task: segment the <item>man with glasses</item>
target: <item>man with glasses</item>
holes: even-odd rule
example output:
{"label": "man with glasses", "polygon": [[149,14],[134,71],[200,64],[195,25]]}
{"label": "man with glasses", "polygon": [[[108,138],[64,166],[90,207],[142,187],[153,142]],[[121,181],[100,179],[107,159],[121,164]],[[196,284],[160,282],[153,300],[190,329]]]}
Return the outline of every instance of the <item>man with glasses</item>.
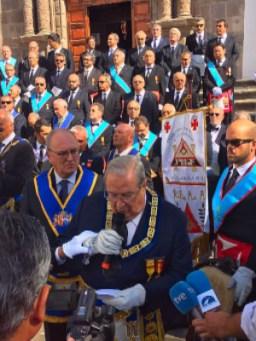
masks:
{"label": "man with glasses", "polygon": [[[55,254],[58,262],[65,262],[69,264],[80,263],[81,259],[76,255],[87,254],[87,264],[81,267],[81,274],[89,286],[98,289],[114,288],[119,290],[115,297],[104,297],[103,302],[116,308],[119,321],[116,331],[118,340],[125,340],[124,333],[139,339],[139,335],[144,335],[145,339],[161,340],[161,325],[163,321],[165,330],[181,322],[179,313],[173,307],[168,297],[169,288],[175,283],[183,278],[191,269],[191,260],[190,247],[186,230],[186,222],[185,215],[173,205],[164,201],[153,192],[146,190],[146,179],[143,163],[135,156],[123,156],[110,161],[105,174],[105,193],[98,193],[84,200],[70,226],[69,235],[65,236],[67,242],[57,249]],[[112,228],[112,218],[118,213],[123,215],[123,221],[118,228],[118,232]],[[114,254],[119,269],[113,269],[114,261],[110,262],[110,270],[106,270],[106,255],[110,256],[112,261]],[[138,315],[141,317],[139,334]]]}
{"label": "man with glasses", "polygon": [[[63,233],[69,229],[69,223],[76,212],[81,201],[87,196],[92,194],[99,187],[98,177],[95,173],[79,165],[79,145],[74,135],[70,131],[62,129],[56,129],[49,134],[47,138],[47,154],[48,160],[52,166],[49,171],[41,173],[32,181],[28,182],[24,191],[24,195],[22,205],[22,210],[27,213],[38,218],[46,230],[51,247],[54,248],[58,245],[58,240]],[[66,322],[70,312],[70,296],[65,294],[62,290],[65,282],[67,290],[77,287],[79,280],[71,268],[63,273],[56,268],[51,271],[51,275],[49,281],[53,286],[47,308],[47,322],[45,325],[46,341],[65,340],[66,326]],[[59,305],[58,296],[62,301],[62,311]],[[54,285],[58,281],[58,285]]]}
{"label": "man with glasses", "polygon": [[[244,119],[240,119],[231,123],[227,129],[226,136],[227,156],[230,167],[224,170],[218,182],[213,198],[212,210],[213,210],[214,229],[217,234],[217,258],[231,257],[237,266],[237,269],[230,282],[230,287],[235,287],[235,299],[238,305],[242,306],[246,301],[253,288],[253,280],[256,276],[256,244],[255,225],[256,217],[255,213],[256,187],[256,161],[255,157],[256,145],[256,127],[255,123]],[[250,299],[255,299],[255,289]]]}
{"label": "man with glasses", "polygon": [[55,70],[52,71],[49,76],[49,85],[51,89],[51,91],[54,95],[56,97],[60,97],[64,90],[68,90],[68,78],[71,72],[71,70],[66,67],[66,57],[64,53],[55,53]]}
{"label": "man with glasses", "polygon": [[147,37],[145,32],[141,30],[141,31],[136,32],[135,37],[136,47],[132,48],[129,52],[128,57],[128,64],[129,64],[136,69],[136,68],[140,68],[144,67],[144,63],[143,56],[148,47],[147,48],[146,41],[146,37]]}
{"label": "man with glasses", "polygon": [[82,57],[82,64],[81,71],[79,74],[80,79],[81,87],[85,89],[89,96],[94,94],[97,93],[99,76],[100,76],[102,72],[93,65],[95,65],[96,57],[92,54],[88,52],[89,53],[84,53]]}

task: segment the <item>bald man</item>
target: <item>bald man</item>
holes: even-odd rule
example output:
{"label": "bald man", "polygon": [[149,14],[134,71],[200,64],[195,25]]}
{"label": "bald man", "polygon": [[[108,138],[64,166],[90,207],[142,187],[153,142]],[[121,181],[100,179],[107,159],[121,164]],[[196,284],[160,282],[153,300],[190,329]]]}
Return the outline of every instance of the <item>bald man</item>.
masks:
{"label": "bald man", "polygon": [[241,119],[231,123],[227,130],[226,135],[227,156],[230,167],[225,169],[222,174],[217,185],[213,198],[212,209],[213,207],[214,228],[217,233],[217,258],[231,257],[238,267],[231,280],[230,287],[235,287],[235,299],[240,307],[244,304],[253,287],[253,280],[256,276],[256,232],[255,228],[256,214],[255,206],[256,194],[256,167],[255,163],[256,137],[256,124],[250,121]]}

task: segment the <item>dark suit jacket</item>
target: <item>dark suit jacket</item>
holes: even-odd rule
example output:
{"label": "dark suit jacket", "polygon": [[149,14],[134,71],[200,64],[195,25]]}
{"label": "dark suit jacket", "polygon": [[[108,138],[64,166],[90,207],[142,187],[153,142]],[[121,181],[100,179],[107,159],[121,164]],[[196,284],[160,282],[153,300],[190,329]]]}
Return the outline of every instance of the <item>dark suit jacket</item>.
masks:
{"label": "dark suit jacket", "polygon": [[[122,111],[122,107],[121,94],[113,91],[110,91],[105,104],[104,107],[104,114],[103,116],[104,120],[105,120],[111,124],[115,124],[119,119],[120,121],[120,116]],[[94,104],[96,102],[103,104],[101,93],[99,91],[98,95],[95,96],[93,100]]]}
{"label": "dark suit jacket", "polygon": [[98,81],[99,77],[102,73],[101,70],[98,69],[94,67],[87,78],[87,80],[84,76],[83,70],[78,74],[80,79],[80,85],[89,95],[98,91]]}
{"label": "dark suit jacket", "polygon": [[112,64],[113,66],[113,53],[109,55],[109,51],[106,51],[102,53],[101,60],[101,66],[100,68],[106,72],[108,72],[109,69]]}
{"label": "dark suit jacket", "polygon": [[[41,108],[38,113],[40,116],[40,117],[45,119],[49,122],[51,122],[53,117],[54,112],[53,109],[53,104],[54,98],[53,96],[48,99],[48,100]],[[31,103],[31,99],[30,99],[28,107],[28,112],[26,113],[27,115],[31,112],[33,111]]]}
{"label": "dark suit jacket", "polygon": [[141,74],[145,79],[145,88],[146,90],[159,92],[160,98],[159,102],[163,105],[166,89],[166,82],[164,69],[160,66],[159,65],[155,65],[151,71],[150,75],[149,77],[145,77],[146,69],[146,67],[144,67],[135,72]]}
{"label": "dark suit jacket", "polygon": [[[222,90],[225,91],[234,87],[235,79],[232,73],[232,64],[226,59],[222,66],[216,66],[216,65],[215,61],[214,63],[220,75],[224,82],[224,83],[221,87]],[[212,93],[212,89],[217,86],[216,83],[209,70],[207,66],[205,72],[204,83],[207,93]],[[228,74],[231,72],[231,75]]]}
{"label": "dark suit jacket", "polygon": [[[163,37],[161,37],[160,42],[156,49],[154,49],[156,54],[156,64],[160,64],[161,62],[161,55],[162,51],[165,46],[169,45],[169,42],[167,38]],[[151,44],[153,40],[152,38],[151,38],[146,41],[146,45],[150,47],[151,48],[152,48]]]}
{"label": "dark suit jacket", "polygon": [[103,175],[105,171],[106,166],[106,162],[104,157],[94,157],[94,156],[91,150],[87,148],[80,156],[80,165],[83,167],[85,167],[97,173],[98,174]]}
{"label": "dark suit jacket", "polygon": [[[220,146],[220,150],[218,156],[218,163],[220,168],[220,172],[222,172],[227,165],[228,164],[227,159],[227,157],[225,139],[227,127],[225,124],[221,124],[221,126],[216,139],[214,142]],[[209,165],[212,158],[212,150],[210,134],[211,130],[211,127],[208,121],[207,128],[207,164]]]}
{"label": "dark suit jacket", "polygon": [[204,32],[204,35],[203,44],[201,45],[197,42],[196,35],[197,37],[196,33],[190,34],[192,35],[187,36],[186,41],[186,45],[190,51],[194,54],[205,55],[207,45],[209,40],[213,38],[213,35],[207,32]]}
{"label": "dark suit jacket", "polygon": [[[141,104],[141,108],[140,115],[146,116],[150,124],[150,130],[154,132],[154,133],[158,133],[160,129],[160,124],[158,118],[159,118],[159,114],[157,101],[155,95],[153,95],[150,91],[146,91]],[[124,111],[122,117],[122,121],[127,123],[129,122],[129,118],[127,112],[127,105],[129,101],[134,99],[135,97],[134,93],[128,94],[130,95],[125,96],[125,100]]]}
{"label": "dark suit jacket", "polygon": [[[30,68],[28,60],[28,56],[25,56],[23,60],[20,61],[18,69],[18,73],[20,78],[21,78],[24,72],[30,70]],[[44,56],[40,55],[39,58],[39,66],[43,68],[47,69],[47,60]]]}
{"label": "dark suit jacket", "polygon": [[127,63],[136,69],[136,68],[140,68],[144,67],[145,63],[144,64],[143,56],[145,52],[148,48],[148,46],[145,46],[142,51],[138,55],[138,48],[136,47],[130,50],[128,54]]}
{"label": "dark suit jacket", "polygon": [[[128,65],[124,65],[119,75],[126,83],[130,88],[131,86],[131,82],[133,73],[133,69],[132,67]],[[111,88],[112,90],[117,92],[121,94],[121,95],[125,95],[125,91],[121,88],[116,81],[112,78],[112,84]]]}
{"label": "dark suit jacket", "polygon": [[46,68],[38,67],[36,71],[33,76],[29,80],[30,68],[28,71],[24,71],[24,72],[22,75],[20,80],[21,84],[21,88],[23,93],[27,91],[27,88],[30,84],[35,86],[35,78],[40,76],[46,78],[46,82],[48,78],[48,73]]}
{"label": "dark suit jacket", "polygon": [[[237,43],[235,39],[232,35],[228,34],[224,44],[226,51],[226,58],[229,59],[232,65],[233,68],[237,60],[239,56],[239,51]],[[217,37],[216,37],[208,41],[206,52],[206,57],[211,60],[214,61],[213,52],[213,48],[214,46],[217,42]]]}
{"label": "dark suit jacket", "polygon": [[[189,84],[189,81],[192,81],[192,91],[198,93],[200,89],[201,85],[201,81],[200,72],[199,68],[198,68],[191,65],[188,67],[187,76],[187,88]],[[173,81],[173,75],[177,72],[181,72],[182,68],[181,65],[172,69],[172,74],[169,81],[169,89],[170,89],[174,88]]]}
{"label": "dark suit jacket", "polygon": [[[68,90],[68,78],[72,70],[65,68],[64,69],[60,74],[61,75],[57,76],[57,71],[55,70],[50,73],[49,78],[49,84],[51,90],[54,86],[55,86],[63,90]],[[61,94],[57,97],[61,96],[62,93],[59,93]]]}
{"label": "dark suit jacket", "polygon": [[[72,53],[69,49],[63,48],[61,48],[61,53],[65,54],[66,58],[66,68],[70,70],[72,73],[74,70],[74,65]],[[56,67],[55,62],[55,54],[54,50],[52,50],[48,53],[47,60],[47,64],[48,70],[50,73],[55,70]]]}
{"label": "dark suit jacket", "polygon": [[105,157],[109,152],[111,147],[112,141],[113,131],[113,127],[110,125],[100,136],[90,149],[89,149],[93,158],[101,157]]}
{"label": "dark suit jacket", "polygon": [[4,204],[7,201],[12,197],[17,196],[20,194],[26,181],[32,177],[32,175],[34,164],[34,156],[32,148],[28,141],[19,139],[16,136],[12,142],[20,141],[14,145],[5,153],[6,148],[0,152],[0,205]]}
{"label": "dark suit jacket", "polygon": [[179,66],[180,64],[181,54],[186,50],[186,46],[181,44],[177,44],[176,49],[175,47],[174,52],[172,56],[170,45],[167,46],[162,49],[161,56],[161,65],[164,69],[166,73],[171,72],[173,68]]}
{"label": "dark suit jacket", "polygon": [[[102,71],[103,71],[102,60],[102,52],[98,50],[94,50],[92,51],[94,52],[90,51],[90,54],[93,54],[95,57],[95,62],[94,66]],[[83,70],[83,57],[86,53],[86,51],[80,55],[79,62],[79,72],[82,72]]]}
{"label": "dark suit jacket", "polygon": [[87,117],[89,113],[89,109],[88,94],[82,89],[80,87],[74,98],[69,103],[68,100],[70,95],[70,91],[68,90],[63,92],[61,96],[63,98],[68,101],[68,110],[73,113],[76,117],[78,119],[84,121]]}
{"label": "dark suit jacket", "polygon": [[[14,129],[16,136],[21,137],[26,137],[26,133],[27,121],[25,117],[22,113],[18,113],[14,120]],[[16,111],[14,109],[15,113],[16,115]]]}
{"label": "dark suit jacket", "polygon": [[21,97],[15,106],[14,109],[15,111],[24,115],[25,115],[27,105],[23,100]]}
{"label": "dark suit jacket", "polygon": [[[176,110],[176,111],[180,112],[186,110],[186,107],[184,99],[188,94],[187,90],[185,90],[182,95],[178,104],[178,105],[175,106]],[[165,99],[165,103],[170,103],[174,105],[175,99],[174,97],[175,91],[173,88],[169,93],[166,93]],[[196,93],[192,93],[192,109],[200,108],[199,107],[199,99],[197,94]],[[188,107],[188,102],[187,105]]]}

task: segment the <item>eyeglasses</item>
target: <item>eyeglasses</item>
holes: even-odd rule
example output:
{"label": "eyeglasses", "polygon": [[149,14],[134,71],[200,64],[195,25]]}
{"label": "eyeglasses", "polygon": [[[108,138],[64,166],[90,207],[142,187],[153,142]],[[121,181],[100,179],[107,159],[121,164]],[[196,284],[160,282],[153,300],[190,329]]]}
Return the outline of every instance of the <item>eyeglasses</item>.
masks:
{"label": "eyeglasses", "polygon": [[45,84],[43,83],[35,83],[35,86],[45,86]]}
{"label": "eyeglasses", "polygon": [[229,140],[227,139],[225,140],[227,147],[229,144],[233,147],[237,147],[236,148],[242,145],[243,144],[249,143],[255,141],[252,139],[233,139]]}
{"label": "eyeglasses", "polygon": [[101,84],[107,82],[105,81],[99,81],[97,82]]}
{"label": "eyeglasses", "polygon": [[137,191],[133,192],[119,193],[115,193],[107,191],[104,192],[104,195],[107,200],[114,201],[120,200],[127,203],[128,202],[132,201],[136,196],[139,192],[141,190],[142,186],[140,186]]}
{"label": "eyeglasses", "polygon": [[11,101],[1,101],[1,104],[11,104],[13,102]]}
{"label": "eyeglasses", "polygon": [[54,61],[59,62],[64,62],[64,59],[57,59]]}
{"label": "eyeglasses", "polygon": [[205,25],[203,24],[197,24],[196,27],[203,27]]}
{"label": "eyeglasses", "polygon": [[73,157],[78,155],[79,154],[79,150],[76,148],[71,149],[62,151],[55,151],[49,148],[48,149],[48,150],[54,153],[60,157],[63,158],[67,158],[70,153],[72,157],[73,155]]}
{"label": "eyeglasses", "polygon": [[213,113],[209,113],[209,116],[212,116],[210,117],[215,116],[217,117],[221,114],[217,113],[211,112]]}

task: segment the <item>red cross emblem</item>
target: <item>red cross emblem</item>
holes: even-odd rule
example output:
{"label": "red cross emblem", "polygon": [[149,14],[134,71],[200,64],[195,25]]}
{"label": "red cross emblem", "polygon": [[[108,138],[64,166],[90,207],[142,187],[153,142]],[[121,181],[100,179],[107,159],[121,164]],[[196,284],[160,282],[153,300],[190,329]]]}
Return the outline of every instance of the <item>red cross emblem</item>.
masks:
{"label": "red cross emblem", "polygon": [[194,130],[195,131],[198,127],[198,122],[197,118],[192,118],[191,122],[191,126],[192,130]]}
{"label": "red cross emblem", "polygon": [[168,120],[164,125],[164,129],[167,134],[171,129],[171,126]]}

